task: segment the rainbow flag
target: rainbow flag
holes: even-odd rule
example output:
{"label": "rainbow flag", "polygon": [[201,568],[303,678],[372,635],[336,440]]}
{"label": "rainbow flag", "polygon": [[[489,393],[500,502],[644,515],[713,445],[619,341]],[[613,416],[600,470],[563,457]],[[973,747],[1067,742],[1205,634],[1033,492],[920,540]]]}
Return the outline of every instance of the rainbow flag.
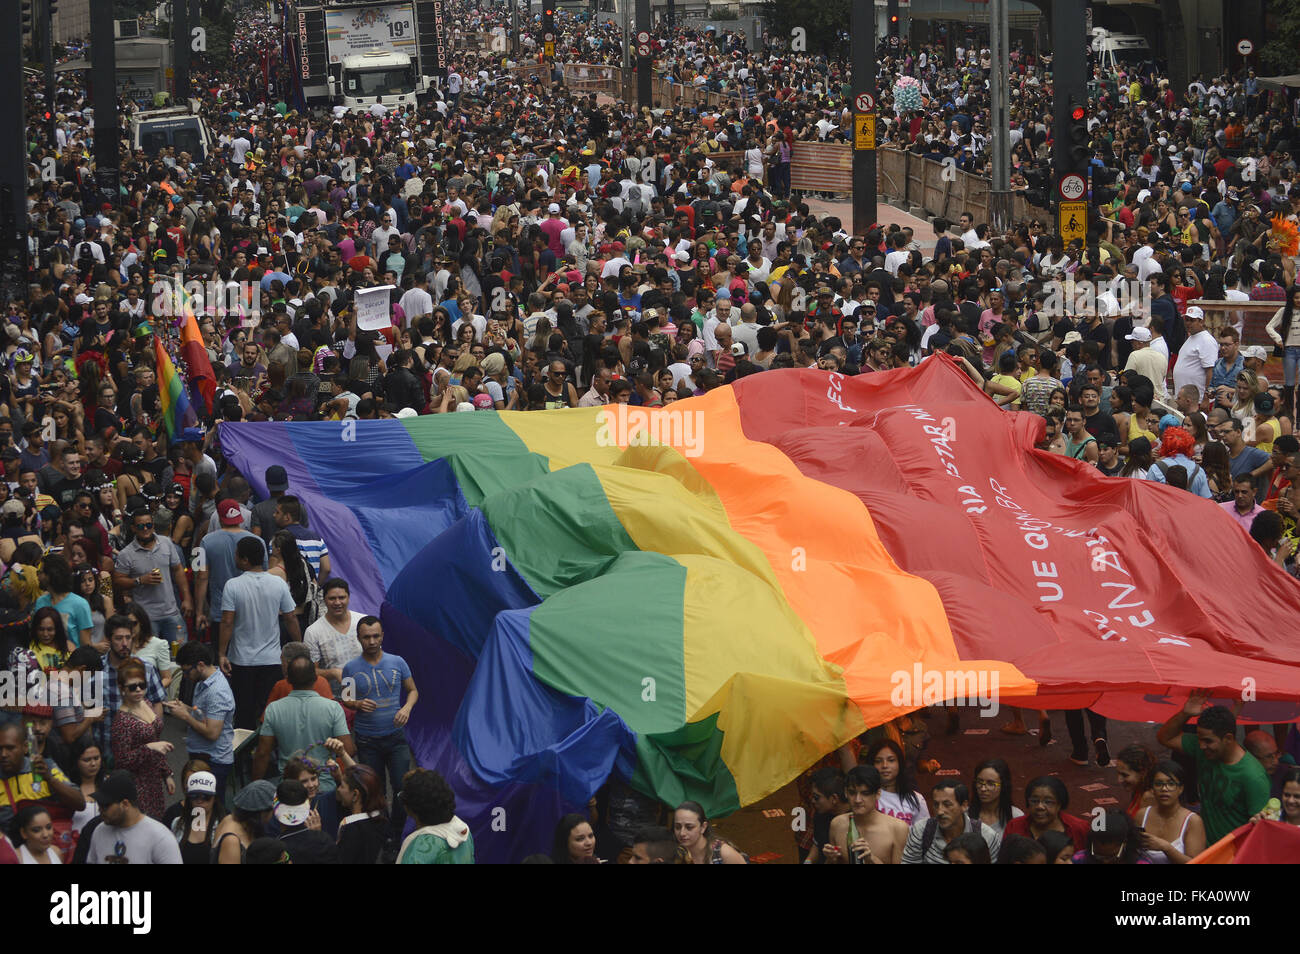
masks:
{"label": "rainbow flag", "polygon": [[193,298],[181,287],[179,291],[182,317],[180,323],[180,355],[188,371],[189,381],[202,405],[204,414],[212,414],[216,385],[216,380],[193,307]]}
{"label": "rainbow flag", "polygon": [[[386,649],[406,658],[422,694],[407,729],[414,754],[447,775],[483,859],[507,861],[547,847],[556,818],[589,799],[612,775],[669,806],[690,797],[720,815],[770,795],[835,747],[897,716],[949,699],[979,706],[995,728],[1000,707],[1081,708],[1163,722],[1195,686],[1239,694],[1246,676],[1258,702],[1257,721],[1292,720],[1300,690],[1300,646],[1294,638],[1300,588],[1217,505],[1159,483],[1106,477],[1080,462],[1036,450],[1044,419],[998,409],[946,355],[917,367],[850,378],[814,370],[765,372],[659,410],[612,406],[541,412],[445,414],[379,421],[221,424],[222,450],[263,495],[266,467],[280,465],[329,545],[334,573],[349,581],[354,609],[382,616]],[[1216,598],[1249,591],[1249,601]],[[504,808],[508,831],[493,824]]]}
{"label": "rainbow flag", "polygon": [[163,346],[161,338],[154,336],[154,347],[158,384],[164,422],[169,437],[174,438],[178,431],[195,422],[195,416],[187,393],[178,371]]}

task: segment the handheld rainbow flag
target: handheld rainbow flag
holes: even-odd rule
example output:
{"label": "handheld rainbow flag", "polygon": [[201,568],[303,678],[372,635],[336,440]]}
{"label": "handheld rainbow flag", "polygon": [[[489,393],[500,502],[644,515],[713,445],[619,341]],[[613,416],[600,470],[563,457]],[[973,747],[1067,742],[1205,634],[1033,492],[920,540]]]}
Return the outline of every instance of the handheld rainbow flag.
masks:
{"label": "handheld rainbow flag", "polygon": [[181,286],[179,294],[181,308],[180,333],[180,353],[188,373],[189,384],[194,387],[196,396],[202,400],[205,414],[212,414],[216,385],[216,379],[202,337],[194,310],[192,297]]}
{"label": "handheld rainbow flag", "polygon": [[163,412],[163,418],[169,438],[174,438],[179,430],[196,421],[195,415],[179,373],[163,346],[160,337],[154,336],[154,349],[160,398]]}

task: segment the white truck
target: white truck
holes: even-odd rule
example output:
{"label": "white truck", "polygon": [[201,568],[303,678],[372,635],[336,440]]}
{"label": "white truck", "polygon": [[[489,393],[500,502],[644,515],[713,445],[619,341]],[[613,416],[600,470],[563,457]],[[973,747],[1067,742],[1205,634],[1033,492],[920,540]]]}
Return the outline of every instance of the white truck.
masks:
{"label": "white truck", "polygon": [[282,26],[294,51],[303,98],[309,106],[325,105],[340,106],[350,110],[368,110],[377,104],[398,109],[422,99],[446,73],[451,46],[451,26],[447,19],[444,0],[412,0],[376,3],[363,0],[339,3],[328,0],[301,0],[289,8]]}
{"label": "white truck", "polygon": [[194,106],[176,106],[137,112],[130,119],[130,140],[132,150],[141,150],[150,157],[157,156],[167,147],[172,147],[174,156],[178,156],[183,152],[189,153],[195,162],[202,163],[212,151],[213,138],[206,121],[201,118]]}
{"label": "white truck", "polygon": [[417,100],[417,95],[422,96],[428,89],[425,77],[417,77],[410,56],[404,53],[376,51],[348,55],[341,58],[339,78],[330,78],[331,98],[334,105],[340,105],[351,111],[365,111],[377,103],[392,108],[400,108]]}
{"label": "white truck", "polygon": [[1113,33],[1099,26],[1091,31],[1090,51],[1104,71],[1111,73],[1128,72],[1154,60],[1152,50],[1144,37],[1136,35]]}

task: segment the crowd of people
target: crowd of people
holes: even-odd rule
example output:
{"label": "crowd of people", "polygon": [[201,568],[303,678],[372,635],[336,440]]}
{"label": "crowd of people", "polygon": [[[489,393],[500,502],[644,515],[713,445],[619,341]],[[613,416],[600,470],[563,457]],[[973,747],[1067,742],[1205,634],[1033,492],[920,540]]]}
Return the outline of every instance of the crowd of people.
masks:
{"label": "crowd of people", "polygon": [[[1295,402],[1300,343],[1296,274],[1295,102],[1261,91],[1253,72],[1197,81],[1180,94],[1154,72],[1093,75],[1093,191],[1103,210],[1089,241],[1064,244],[1042,216],[997,233],[974,212],[934,223],[932,236],[894,225],[855,234],[789,187],[795,143],[849,139],[845,62],[689,28],[655,31],[660,75],[723,96],[723,106],[646,109],[513,67],[539,59],[528,29],[518,61],[495,49],[456,50],[448,77],[425,103],[398,109],[310,110],[300,102],[274,26],[256,6],[241,8],[228,66],[195,63],[195,98],[215,140],[210,154],[122,152],[120,195],[107,202],[93,175],[89,97],[72,72],[51,105],[30,80],[27,115],[54,106],[56,141],[29,127],[29,293],[8,303],[0,354],[0,634],[14,679],[62,676],[98,687],[99,698],[47,697],[0,711],[0,858],[28,863],[472,863],[475,843],[445,779],[414,761],[404,728],[420,695],[406,660],[384,651],[381,620],[351,609],[348,581],[333,575],[325,536],[279,466],[265,472],[265,501],[220,453],[219,421],[376,419],[452,412],[548,410],[622,403],[658,408],[776,368],[875,374],[949,354],[1000,407],[1043,418],[1042,449],[1084,461],[1108,476],[1156,481],[1214,500],[1286,570],[1295,575],[1300,455]],[[1068,812],[1069,792],[1055,776],[1033,778],[1018,801],[1006,763],[986,759],[969,778],[916,789],[917,759],[896,730],[834,752],[800,779],[810,824],[798,844],[807,863],[1183,862],[1278,798],[1280,820],[1300,825],[1296,733],[1239,732],[1235,714],[1196,695],[1157,735],[1170,757],[1133,745],[1113,760],[1133,801],[1096,827]],[[880,58],[881,143],[985,173],[989,162],[988,52],[913,44]],[[694,801],[669,811],[614,778],[587,812],[562,818],[546,863],[746,863]],[[165,412],[153,342],[162,339],[183,377],[189,370],[176,347],[176,285],[203,283],[192,303],[215,386],[194,427],[174,427]],[[1011,135],[1016,189],[1042,188],[1051,142],[1050,58],[1015,50]],[[616,24],[560,15],[559,61],[617,64],[622,34]],[[1073,762],[1111,766],[1104,718],[1068,713]],[[357,327],[358,292],[389,285],[389,327]],[[454,6],[464,35],[505,27],[499,9]],[[894,89],[904,76],[920,81],[922,107],[896,110]],[[169,719],[185,731],[184,769],[162,733]],[[1276,313],[1199,306],[1196,302],[1276,302]],[[1084,307],[1054,295],[1065,284],[1092,290]]]}

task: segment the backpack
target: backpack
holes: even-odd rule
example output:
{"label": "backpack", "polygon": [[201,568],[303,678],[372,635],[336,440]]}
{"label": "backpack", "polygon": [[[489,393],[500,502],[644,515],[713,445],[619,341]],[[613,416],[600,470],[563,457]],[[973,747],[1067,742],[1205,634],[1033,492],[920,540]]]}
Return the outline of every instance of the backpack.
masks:
{"label": "backpack", "polygon": [[[1155,462],[1155,466],[1160,470],[1162,477],[1166,478],[1165,482],[1167,483],[1167,475],[1171,465],[1166,460],[1160,460]],[[1192,492],[1191,489],[1193,485],[1196,474],[1199,473],[1199,468],[1194,462],[1191,471],[1188,472],[1188,492]]]}
{"label": "backpack", "polygon": [[310,562],[303,558],[307,571],[307,577],[305,585],[302,589],[301,598],[298,588],[290,584],[291,596],[296,603],[303,605],[301,625],[303,630],[324,615],[324,595],[323,590],[319,584],[316,573]]}
{"label": "backpack", "polygon": [[[926,821],[923,829],[921,847],[921,864],[929,863],[926,857],[935,837],[937,830],[937,819],[932,817]],[[971,832],[982,834],[982,822],[976,818]]]}

